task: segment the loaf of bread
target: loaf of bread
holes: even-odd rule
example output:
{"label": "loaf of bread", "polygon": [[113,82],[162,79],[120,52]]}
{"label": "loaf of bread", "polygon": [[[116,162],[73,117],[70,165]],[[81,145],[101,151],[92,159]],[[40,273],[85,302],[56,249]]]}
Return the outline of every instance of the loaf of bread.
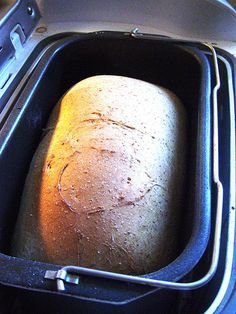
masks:
{"label": "loaf of bread", "polygon": [[179,231],[179,217],[181,212],[185,171],[186,131],[186,119],[184,107],[173,93],[155,85],[137,79],[108,75],[101,75],[88,78],[78,83],[67,92],[51,114],[45,134],[35,154],[26,180],[12,246],[12,254],[22,258],[65,265],[74,265],[130,274],[142,274],[154,271],[166,265],[175,258]]}

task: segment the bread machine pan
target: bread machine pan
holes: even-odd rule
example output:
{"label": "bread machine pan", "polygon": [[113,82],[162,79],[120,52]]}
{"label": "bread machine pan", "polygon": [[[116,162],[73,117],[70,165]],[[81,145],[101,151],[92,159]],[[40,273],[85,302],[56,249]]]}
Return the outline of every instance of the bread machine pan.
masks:
{"label": "bread machine pan", "polygon": [[[59,270],[61,266],[16,258],[9,255],[9,245],[14,228],[25,178],[34,152],[38,144],[51,110],[60,98],[72,85],[89,76],[103,74],[124,75],[144,80],[170,89],[180,98],[186,109],[188,117],[188,160],[185,190],[186,200],[183,204],[179,244],[179,256],[171,263],[165,267],[153,273],[145,275],[146,277],[173,281],[179,280],[193,269],[205,251],[210,233],[211,215],[211,123],[210,119],[211,93],[211,70],[206,56],[198,49],[191,47],[183,47],[164,40],[136,40],[126,33],[112,32],[101,32],[88,34],[75,34],[57,41],[49,48],[36,67],[5,123],[0,134],[0,169],[1,173],[0,182],[1,186],[0,195],[1,208],[0,215],[0,279],[2,284],[32,290],[55,293],[55,286],[55,282],[44,278],[46,270]],[[81,276],[79,285],[68,285],[65,294],[77,298],[112,303],[123,303],[148,294],[157,289],[101,279],[93,277]],[[162,288],[158,293],[167,294]],[[61,295],[65,293],[56,293]]]}

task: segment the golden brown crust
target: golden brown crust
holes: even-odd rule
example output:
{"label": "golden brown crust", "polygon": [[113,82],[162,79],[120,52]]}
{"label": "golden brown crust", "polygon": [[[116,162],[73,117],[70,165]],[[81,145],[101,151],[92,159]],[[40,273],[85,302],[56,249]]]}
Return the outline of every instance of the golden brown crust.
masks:
{"label": "golden brown crust", "polygon": [[175,257],[179,211],[183,187],[186,142],[185,115],[182,105],[173,94],[157,86],[135,79],[106,75],[92,77],[82,81],[69,90],[52,114],[49,120],[46,133],[34,156],[26,182],[13,244],[13,254],[24,258],[60,264],[71,264],[131,274],[141,274],[156,270],[166,265]]}

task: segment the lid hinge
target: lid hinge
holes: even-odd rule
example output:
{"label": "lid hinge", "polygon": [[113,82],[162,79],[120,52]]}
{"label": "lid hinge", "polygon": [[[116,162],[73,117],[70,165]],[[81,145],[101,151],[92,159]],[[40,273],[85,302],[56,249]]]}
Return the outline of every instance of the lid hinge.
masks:
{"label": "lid hinge", "polygon": [[15,50],[15,57],[17,58],[21,51],[23,47],[24,42],[26,41],[26,37],[24,32],[20,24],[17,24],[10,33],[10,38],[12,43]]}
{"label": "lid hinge", "polygon": [[[22,0],[20,1],[16,1],[12,4],[7,5],[4,11],[0,10],[0,67],[0,71],[4,70],[11,59],[15,56],[19,55],[23,48],[25,43],[36,26],[40,18],[40,13],[37,4],[35,0]],[[1,14],[3,12],[6,14]]]}

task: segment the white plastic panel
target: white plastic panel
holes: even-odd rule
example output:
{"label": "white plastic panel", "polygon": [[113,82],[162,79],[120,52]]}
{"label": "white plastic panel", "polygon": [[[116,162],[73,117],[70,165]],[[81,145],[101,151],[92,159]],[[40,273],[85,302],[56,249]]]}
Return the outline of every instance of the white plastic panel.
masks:
{"label": "white plastic panel", "polygon": [[163,30],[163,32],[174,34],[177,36],[192,38],[207,39],[222,41],[236,41],[236,13],[232,6],[226,1],[220,0],[177,0],[121,0],[70,0],[66,1],[52,0],[48,1],[44,0],[37,0],[41,9],[45,24],[61,23],[65,22],[94,23],[102,23],[125,24],[134,25],[141,28],[149,28],[155,30]]}

